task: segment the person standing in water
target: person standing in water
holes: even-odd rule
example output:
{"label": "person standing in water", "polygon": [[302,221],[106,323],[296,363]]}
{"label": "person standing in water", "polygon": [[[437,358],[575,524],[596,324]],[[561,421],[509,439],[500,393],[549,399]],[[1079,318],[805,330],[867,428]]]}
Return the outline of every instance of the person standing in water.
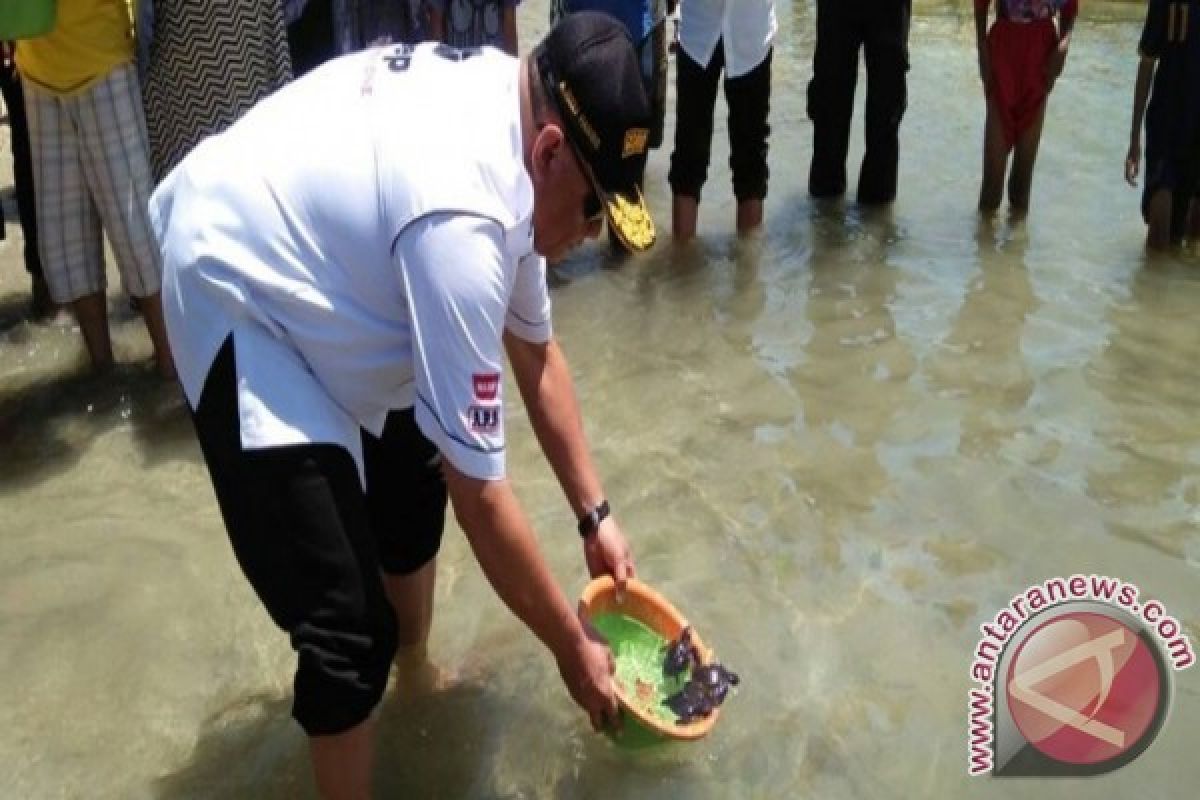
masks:
{"label": "person standing in water", "polygon": [[52,301],[72,308],[94,370],[103,373],[114,365],[107,306],[104,240],[110,243],[126,292],[135,299],[153,346],[155,366],[162,377],[172,379],[175,371],[163,320],[160,289],[161,263],[145,209],[152,185],[141,91],[136,72],[130,10],[125,0],[58,0],[55,28],[41,36],[16,42],[15,60],[23,88],[33,165],[37,229],[41,263]]}
{"label": "person standing in water", "polygon": [[[980,212],[991,213],[997,210],[1003,198],[1009,155],[1013,154],[1012,170],[1008,177],[1008,199],[1012,211],[1023,213],[1028,210],[1034,166],[1042,132],[1047,99],[1064,67],[1078,6],[1077,0],[974,0],[979,69],[987,104],[984,140],[983,173],[979,202]],[[987,26],[989,7],[993,4],[996,10],[996,19],[989,32]]]}
{"label": "person standing in water", "polygon": [[1126,181],[1135,187],[1142,160],[1141,134],[1144,120],[1146,133],[1145,178],[1141,207],[1147,229],[1147,248],[1161,251],[1182,240],[1185,234],[1194,242],[1200,239],[1200,203],[1195,199],[1200,191],[1200,11],[1200,0],[1150,0],[1139,46],[1140,60],[1135,87],[1130,143],[1125,166]]}
{"label": "person standing in water", "polygon": [[333,59],[260,102],[231,128],[199,144],[157,188],[149,207],[164,258],[164,311],[195,428],[237,562],[296,652],[293,715],[308,736],[317,787],[325,797],[368,798],[374,741],[372,711],[384,692],[393,660],[403,667],[423,652],[431,625],[434,577],[447,497],[485,575],[505,603],[552,652],[568,690],[598,729],[616,723],[612,652],[576,614],[546,563],[506,471],[504,372],[510,368],[540,446],[576,516],[585,563],[591,575],[611,574],[620,586],[635,572],[630,548],[610,509],[586,440],[569,366],[553,334],[545,263],[599,233],[605,216],[635,250],[654,242],[654,225],[639,197],[651,114],[633,45],[619,22],[605,14],[571,14],[521,60],[492,48],[460,49],[434,43],[380,47]]}
{"label": "person standing in water", "polygon": [[672,234],[676,242],[684,243],[695,237],[701,189],[707,178],[713,131],[713,118],[718,89],[723,81],[728,110],[729,158],[736,201],[736,229],[742,235],[760,228],[768,183],[768,125],[772,52],[777,25],[774,0],[686,0],[682,3],[677,62],[677,75],[675,143],[668,178],[673,193]]}
{"label": "person standing in water", "polygon": [[846,161],[859,65],[859,50],[863,49],[867,76],[865,127],[866,146],[857,189],[857,202],[870,205],[891,203],[896,196],[899,152],[899,129],[907,104],[906,74],[909,68],[908,40],[912,0],[817,0],[817,38],[814,56],[814,74],[808,88],[807,110],[814,127],[814,140],[808,192],[815,198],[839,197],[846,191]]}

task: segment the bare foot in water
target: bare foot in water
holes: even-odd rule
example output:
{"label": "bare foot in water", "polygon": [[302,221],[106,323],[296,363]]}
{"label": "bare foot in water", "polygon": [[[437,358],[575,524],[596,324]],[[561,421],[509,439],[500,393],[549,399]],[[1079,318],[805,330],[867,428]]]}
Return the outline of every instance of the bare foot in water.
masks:
{"label": "bare foot in water", "polygon": [[455,687],[462,681],[456,672],[436,665],[429,658],[425,647],[415,648],[400,647],[394,660],[395,668],[395,691],[398,699],[424,696],[441,692]]}

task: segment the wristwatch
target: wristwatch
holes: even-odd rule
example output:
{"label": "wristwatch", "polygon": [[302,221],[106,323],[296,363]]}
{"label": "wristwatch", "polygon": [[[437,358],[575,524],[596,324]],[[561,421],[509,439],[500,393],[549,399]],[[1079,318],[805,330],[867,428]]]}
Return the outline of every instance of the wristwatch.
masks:
{"label": "wristwatch", "polygon": [[607,500],[602,500],[599,504],[594,507],[581,516],[578,522],[578,533],[585,539],[597,531],[602,521],[608,517],[610,513],[610,507]]}

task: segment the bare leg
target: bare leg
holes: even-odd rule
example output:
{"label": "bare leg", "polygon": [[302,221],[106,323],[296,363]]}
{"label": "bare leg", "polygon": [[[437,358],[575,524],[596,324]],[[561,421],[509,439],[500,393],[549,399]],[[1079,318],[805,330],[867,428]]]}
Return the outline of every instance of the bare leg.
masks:
{"label": "bare leg", "polygon": [[172,356],[163,318],[160,292],[136,299],[153,346],[157,369],[162,377],[166,379],[174,379],[176,375]]}
{"label": "bare leg", "polygon": [[677,194],[673,196],[672,213],[672,234],[675,241],[679,243],[685,243],[694,238],[696,232],[698,212],[698,198]]}
{"label": "bare leg", "polygon": [[335,735],[310,737],[310,752],[315,779],[320,796],[326,800],[369,800],[371,791],[371,773],[373,762],[373,746],[374,724],[373,719],[369,718],[348,731]]}
{"label": "bare leg", "polygon": [[1033,173],[1041,137],[1047,102],[1043,101],[1042,105],[1032,123],[1021,135],[1016,143],[1013,167],[1009,178],[1008,189],[1009,204],[1013,210],[1022,213],[1028,210],[1030,198]]}
{"label": "bare leg", "polygon": [[385,591],[396,615],[398,645],[395,660],[399,684],[407,689],[426,691],[440,689],[447,677],[430,662],[428,655],[428,639],[432,622],[436,576],[436,558],[407,575],[384,575]]}
{"label": "bare leg", "polygon": [[1193,246],[1200,243],[1200,200],[1193,198],[1189,205],[1189,211],[1187,229],[1187,236],[1189,241]]}
{"label": "bare leg", "polygon": [[72,302],[72,309],[79,325],[89,354],[93,369],[98,373],[106,371],[113,366],[113,356],[108,324],[106,300],[104,292],[97,292],[80,298]]}
{"label": "bare leg", "polygon": [[748,198],[737,202],[736,221],[738,235],[746,235],[761,227],[763,219],[763,200],[759,198]]}
{"label": "bare leg", "polygon": [[998,209],[1003,197],[1004,180],[1010,148],[1005,140],[1003,129],[994,99],[989,96],[987,100],[987,110],[985,126],[983,164],[983,176],[978,209],[985,214],[993,213]]}
{"label": "bare leg", "polygon": [[[1170,189],[1165,188],[1157,191],[1151,196],[1146,213],[1148,228],[1146,246],[1148,250],[1163,251],[1168,250],[1171,246],[1172,193]],[[1195,213],[1193,213],[1193,223],[1195,220]]]}

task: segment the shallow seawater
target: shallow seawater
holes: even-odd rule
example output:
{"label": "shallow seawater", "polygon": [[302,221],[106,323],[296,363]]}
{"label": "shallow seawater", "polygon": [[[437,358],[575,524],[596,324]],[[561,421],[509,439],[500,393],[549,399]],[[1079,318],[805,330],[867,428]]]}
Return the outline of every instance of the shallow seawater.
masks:
{"label": "shallow seawater", "polygon": [[[1200,255],[1191,250],[1147,258],[1138,197],[1122,180],[1143,5],[1085,2],[1066,70],[1050,101],[1028,220],[976,215],[983,114],[968,2],[917,2],[897,202],[888,213],[868,213],[852,203],[814,204],[805,191],[812,136],[804,105],[816,27],[812,1],[780,2],[772,97],[771,185],[762,235],[736,240],[722,99],[696,244],[620,261],[592,242],[554,270],[555,317],[614,513],[634,546],[639,576],[665,595],[744,681],[710,735],[698,743],[632,751],[593,733],[562,687],[554,661],[497,600],[452,523],[441,554],[432,653],[460,682],[434,697],[394,688],[380,707],[377,782],[381,797],[615,798],[1192,798],[1200,781],[1200,669],[1176,673],[1171,713],[1155,744],[1133,763],[1103,778],[1013,781],[967,778],[966,699],[979,628],[1023,588],[1055,576],[1094,573],[1124,578],[1159,600],[1200,643]],[[237,571],[180,398],[142,367],[150,346],[110,274],[117,357],[128,365],[103,382],[84,377],[78,333],[66,324],[32,324],[25,318],[26,288],[12,226],[0,250],[0,765],[0,798],[312,798],[304,737],[289,717],[292,654]],[[553,570],[572,598],[588,581],[571,514],[511,390],[509,470]],[[668,146],[650,155],[647,197],[664,230],[669,221]],[[545,30],[544,1],[520,6],[523,47]],[[849,170],[861,159],[861,85]]]}

